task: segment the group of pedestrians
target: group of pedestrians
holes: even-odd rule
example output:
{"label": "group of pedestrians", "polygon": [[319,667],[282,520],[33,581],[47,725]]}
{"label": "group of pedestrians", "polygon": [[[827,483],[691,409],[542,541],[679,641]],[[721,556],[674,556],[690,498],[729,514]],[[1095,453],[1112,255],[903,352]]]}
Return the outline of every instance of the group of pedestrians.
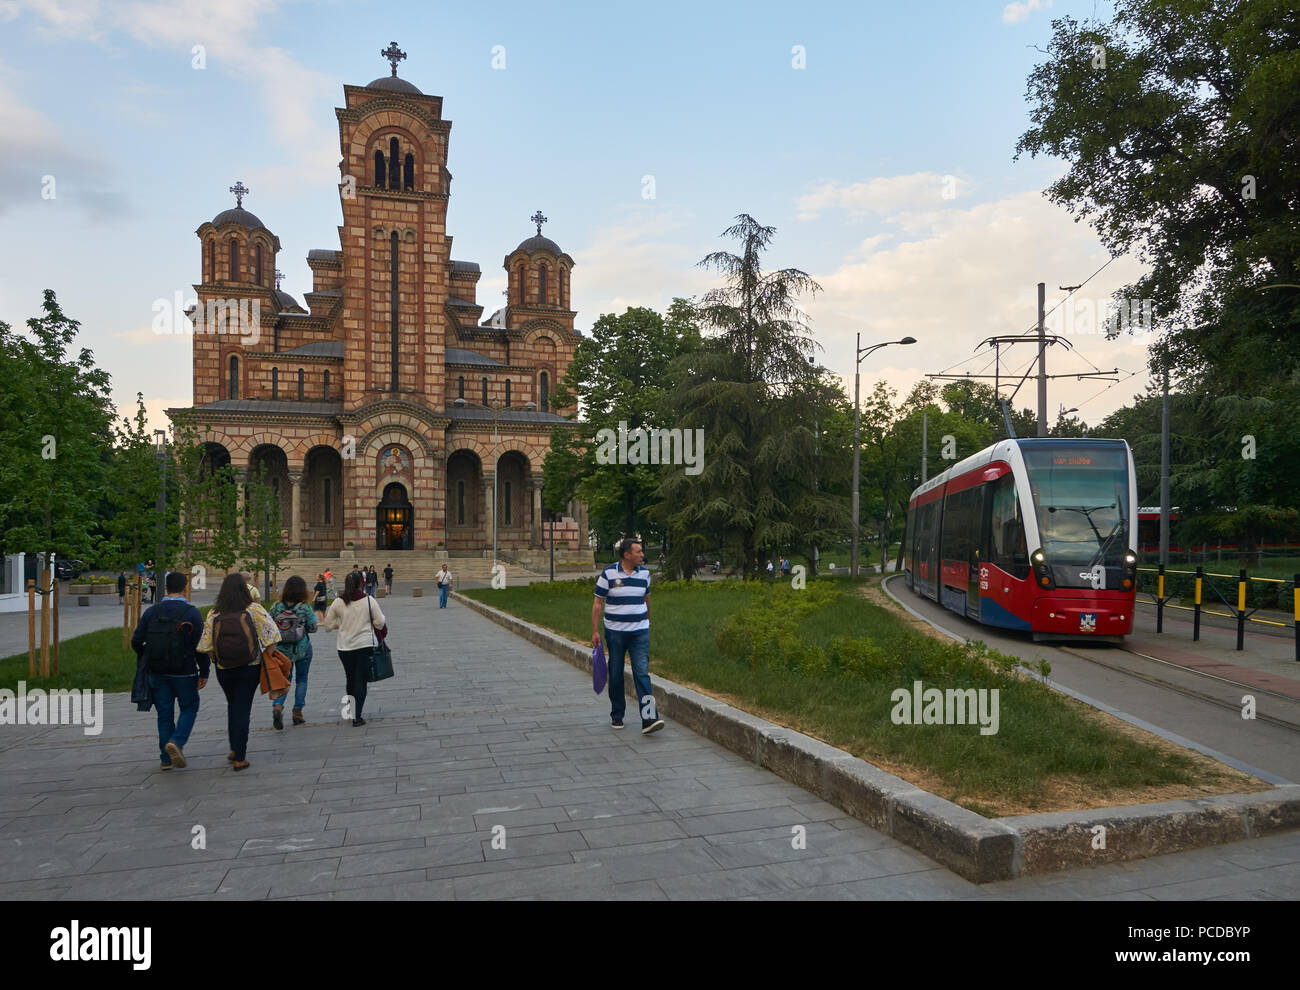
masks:
{"label": "group of pedestrians", "polygon": [[293,691],[292,724],[305,725],[304,711],[313,649],[311,635],[319,629],[338,632],[337,650],[344,668],[353,727],[366,725],[363,713],[367,692],[368,663],[376,640],[382,641],[388,633],[385,615],[366,590],[366,581],[359,569],[347,575],[343,592],[328,605],[320,622],[314,605],[319,604],[326,575],[321,575],[312,605],[304,578],[291,576],[269,611],[256,601],[257,593],[246,573],[228,574],[206,619],[184,595],[188,575],[176,570],[166,575],[166,597],[144,611],[131,640],[138,658],[137,684],[131,695],[141,709],[156,707],[161,770],[187,766],[183,750],[193,729],[199,708],[199,692],[207,685],[213,664],[228,706],[229,761],[236,772],[248,768],[247,749],[253,703],[264,676],[263,665],[278,662],[270,651],[277,650],[290,661],[286,690],[281,693],[271,691],[272,723],[276,730],[283,730],[283,709],[290,687]]}
{"label": "group of pedestrians", "polygon": [[[273,728],[283,730],[283,711],[290,687],[293,691],[292,720],[295,726],[306,724],[304,712],[313,653],[312,635],[321,629],[338,632],[336,647],[344,670],[353,727],[363,726],[370,660],[376,644],[387,636],[386,618],[374,599],[376,572],[372,567],[347,573],[341,594],[326,603],[335,581],[328,571],[319,574],[311,593],[303,577],[291,576],[270,611],[263,607],[247,573],[228,574],[206,619],[184,595],[188,578],[184,571],[167,572],[164,599],[144,611],[131,640],[138,658],[137,681],[131,696],[141,710],[156,707],[161,771],[186,767],[184,749],[195,724],[203,691],[213,667],[227,702],[228,760],[235,771],[248,769],[247,750],[253,703],[260,685],[270,694]],[[657,712],[649,672],[649,575],[641,542],[627,538],[618,545],[619,560],[604,568],[596,583],[592,614],[592,647],[601,644],[602,623],[607,652],[611,727],[622,730],[626,711],[624,661],[630,659],[643,735],[665,727]],[[283,691],[272,690],[265,665],[278,662],[271,650],[278,650],[291,662]],[[445,563],[437,576],[442,609],[453,579]],[[385,585],[391,590],[391,565],[385,569]]]}

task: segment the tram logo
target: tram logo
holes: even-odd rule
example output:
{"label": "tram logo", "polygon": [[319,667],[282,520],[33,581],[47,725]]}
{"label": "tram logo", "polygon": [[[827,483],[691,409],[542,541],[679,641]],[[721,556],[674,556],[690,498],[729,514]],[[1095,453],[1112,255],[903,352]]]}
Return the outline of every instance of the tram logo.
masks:
{"label": "tram logo", "polygon": [[1105,588],[1105,569],[1103,565],[1097,564],[1088,571],[1079,572],[1080,579],[1090,582],[1091,586],[1094,590],[1101,590]]}
{"label": "tram logo", "polygon": [[1097,613],[1080,613],[1080,620],[1079,631],[1086,633],[1094,633],[1096,630],[1096,623]]}

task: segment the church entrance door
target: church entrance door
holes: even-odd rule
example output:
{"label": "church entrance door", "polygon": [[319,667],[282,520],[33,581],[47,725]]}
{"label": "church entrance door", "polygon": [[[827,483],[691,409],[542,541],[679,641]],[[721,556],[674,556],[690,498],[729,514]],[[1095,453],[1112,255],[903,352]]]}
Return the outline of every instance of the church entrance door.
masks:
{"label": "church entrance door", "polygon": [[383,498],[377,507],[376,548],[380,550],[404,550],[413,549],[413,509],[403,485],[393,482],[384,489]]}

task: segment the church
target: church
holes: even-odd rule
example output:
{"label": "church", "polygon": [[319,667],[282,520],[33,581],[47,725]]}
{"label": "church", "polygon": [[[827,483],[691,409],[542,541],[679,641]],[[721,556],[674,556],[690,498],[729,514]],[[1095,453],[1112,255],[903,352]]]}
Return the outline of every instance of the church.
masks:
{"label": "church", "polygon": [[[245,479],[260,467],[278,494],[287,546],[301,556],[388,560],[382,552],[418,551],[420,556],[490,556],[494,542],[516,560],[539,560],[552,526],[543,527],[542,468],[552,428],[575,410],[557,409],[552,397],[580,339],[571,305],[573,259],[541,232],[544,215],[530,217],[537,231],[504,256],[508,301],[485,319],[477,294],[480,265],[455,258],[446,223],[452,175],[447,166],[451,121],[443,116],[442,101],[398,76],[397,63],[406,56],[393,44],[380,54],[391,61],[391,73],[362,86],[344,85],[344,107],[336,109],[341,147],[339,247],[308,251],[313,284],[301,303],[280,287],[276,265],[281,240],[241,202],[250,191],[237,181],[234,206],[197,227],[202,259],[193,339],[193,410],[213,466],[229,464]],[[554,540],[572,556],[589,555],[585,507],[576,501],[554,524]],[[215,312],[256,314],[255,334],[212,325]]]}

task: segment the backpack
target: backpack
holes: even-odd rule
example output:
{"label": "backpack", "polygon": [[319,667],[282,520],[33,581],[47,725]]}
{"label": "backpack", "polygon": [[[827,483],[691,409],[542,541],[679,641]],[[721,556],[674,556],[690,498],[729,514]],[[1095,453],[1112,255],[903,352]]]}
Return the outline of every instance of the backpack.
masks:
{"label": "backpack", "polygon": [[307,637],[305,620],[298,612],[297,607],[290,607],[279,611],[275,618],[276,623],[280,633],[282,643],[289,644],[295,644],[303,641]]}
{"label": "backpack", "polygon": [[193,636],[193,624],[187,620],[178,620],[178,613],[173,610],[163,610],[160,606],[154,613],[146,629],[146,639],[143,653],[151,673],[163,675],[188,673],[193,663],[193,653],[190,647]]}
{"label": "backpack", "polygon": [[226,669],[247,666],[260,656],[259,642],[254,624],[246,609],[240,612],[218,615],[214,620],[212,640],[215,659],[221,667]]}

